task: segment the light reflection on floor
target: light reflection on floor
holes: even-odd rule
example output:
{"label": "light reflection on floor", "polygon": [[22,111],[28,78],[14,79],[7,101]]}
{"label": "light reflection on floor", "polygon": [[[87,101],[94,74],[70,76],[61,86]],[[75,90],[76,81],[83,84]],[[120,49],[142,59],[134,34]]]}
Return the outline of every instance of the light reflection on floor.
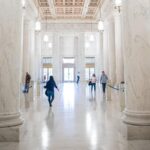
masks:
{"label": "light reflection on floor", "polygon": [[77,85],[73,83],[66,83],[59,85],[59,92],[55,91],[55,99],[53,103],[53,107],[51,109],[48,104],[47,98],[44,94],[44,89],[42,96],[34,99],[34,101],[26,99],[22,107],[22,111],[25,122],[21,128],[21,141],[18,143],[0,143],[0,150],[150,150],[150,141],[128,141],[124,139],[122,135],[121,120],[120,118],[121,116],[119,101],[114,93],[114,95],[111,102],[102,97],[101,90],[98,84],[96,93],[90,91],[88,84],[81,84]]}
{"label": "light reflection on floor", "polygon": [[75,89],[74,91],[75,87],[74,83],[65,83],[63,87],[63,92],[62,90],[63,96],[63,101],[64,109],[67,110],[68,109],[73,111],[75,106]]}

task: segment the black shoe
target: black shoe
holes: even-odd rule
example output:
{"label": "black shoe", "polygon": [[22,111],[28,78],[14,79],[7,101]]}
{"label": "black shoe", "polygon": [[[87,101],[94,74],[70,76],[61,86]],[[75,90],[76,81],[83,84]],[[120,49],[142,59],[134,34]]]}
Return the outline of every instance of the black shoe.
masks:
{"label": "black shoe", "polygon": [[52,107],[52,104],[50,102],[50,107]]}

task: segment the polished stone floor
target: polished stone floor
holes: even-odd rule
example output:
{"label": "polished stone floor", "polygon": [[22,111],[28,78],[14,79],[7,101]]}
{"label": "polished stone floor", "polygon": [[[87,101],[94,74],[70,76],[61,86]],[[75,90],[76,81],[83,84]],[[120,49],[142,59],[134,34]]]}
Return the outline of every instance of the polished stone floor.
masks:
{"label": "polished stone floor", "polygon": [[21,129],[21,141],[18,143],[0,143],[0,150],[150,150],[150,141],[127,141],[122,135],[123,130],[122,125],[121,118],[120,103],[118,97],[117,98],[118,93],[114,91],[112,95],[112,101],[107,101],[102,95],[101,90],[99,86],[97,86],[97,91],[92,93],[87,85],[83,84],[78,86],[73,83],[66,83],[59,86],[60,92],[55,91],[55,98],[52,109],[49,107],[47,99],[44,94],[39,97],[34,97],[34,100],[26,99],[24,102],[22,99],[22,114],[24,118],[24,123]]}

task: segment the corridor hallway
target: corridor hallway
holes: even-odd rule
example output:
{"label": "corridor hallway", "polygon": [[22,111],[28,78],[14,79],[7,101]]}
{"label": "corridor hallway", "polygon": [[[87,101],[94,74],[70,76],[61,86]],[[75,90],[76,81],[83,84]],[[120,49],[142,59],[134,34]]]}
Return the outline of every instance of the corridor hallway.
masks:
{"label": "corridor hallway", "polygon": [[120,107],[119,101],[117,97],[118,92],[114,91],[112,101],[107,101],[102,95],[99,85],[97,86],[96,97],[93,92],[93,96],[87,84],[83,84],[77,85],[73,83],[67,83],[59,85],[60,92],[55,91],[55,99],[53,103],[53,107],[51,109],[48,104],[47,98],[44,94],[44,89],[41,98],[35,98],[34,101],[26,101],[22,110],[22,114],[24,119],[24,123],[21,128],[21,139],[19,143],[0,143],[0,150],[149,150],[150,145],[150,141],[128,141],[123,138],[122,129],[123,131],[122,125]]}

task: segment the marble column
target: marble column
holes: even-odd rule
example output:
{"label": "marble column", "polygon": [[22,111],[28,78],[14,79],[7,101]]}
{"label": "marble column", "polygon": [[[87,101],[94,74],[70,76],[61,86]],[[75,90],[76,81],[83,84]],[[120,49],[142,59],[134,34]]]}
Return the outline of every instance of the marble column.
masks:
{"label": "marble column", "polygon": [[35,59],[34,61],[35,51],[35,36],[34,25],[34,21],[29,20],[25,19],[24,24],[24,32],[23,47],[23,74],[22,79],[24,83],[24,81],[26,72],[30,72],[28,73],[30,74],[32,79],[30,80],[34,80],[35,78],[35,70],[34,66],[36,65],[34,65]]}
{"label": "marble column", "polygon": [[97,42],[97,48],[98,46],[96,53],[96,63],[95,64],[96,74],[98,78],[99,81],[99,77],[101,74],[102,69],[103,71],[103,33],[101,30],[99,33],[99,36],[97,35],[96,39],[99,39],[95,42]]}
{"label": "marble column", "polygon": [[112,16],[108,21],[109,21],[108,26],[108,49],[109,65],[109,78],[111,82],[112,85],[114,85],[116,81],[116,63],[115,58],[116,60],[115,55],[115,34],[114,21]]}
{"label": "marble column", "polygon": [[83,82],[85,81],[85,46],[84,48],[85,38],[84,33],[79,33],[78,40],[76,39],[78,44],[77,51],[77,67],[76,68],[77,72],[80,72],[80,81]]}
{"label": "marble column", "polygon": [[[99,54],[100,55],[101,63],[100,63],[100,68],[101,70],[100,71],[104,70],[103,58],[104,58],[104,55],[103,55],[103,31],[101,31],[99,32],[99,37],[100,37],[99,40],[100,41],[100,47],[99,47],[100,48],[100,53]],[[100,72],[101,73],[101,72]]]}
{"label": "marble column", "polygon": [[24,26],[23,30],[24,28],[23,41],[23,62],[22,73],[23,71],[22,76],[22,81],[24,84],[25,80],[25,76],[26,72],[30,72],[29,66],[30,62],[29,51],[29,34],[30,36],[29,31],[29,26],[30,28],[29,24],[29,20],[28,22],[25,18],[24,21]]}
{"label": "marble column", "polygon": [[[0,64],[0,86],[1,84],[0,93],[0,141],[19,141],[19,128],[23,121],[22,121],[20,113],[20,90],[21,68],[21,62],[22,48],[21,44],[22,24],[22,18],[21,1],[15,0],[8,0],[6,1],[0,1],[0,6],[2,6],[0,10],[0,42],[0,57],[1,55]],[[5,11],[7,14],[3,15]]]}
{"label": "marble column", "polygon": [[29,38],[28,36],[29,40],[29,56],[30,62],[29,66],[30,68],[29,72],[31,75],[31,80],[34,81],[35,79],[35,56],[34,58],[35,54],[35,24],[34,20],[31,20],[29,23],[29,32],[28,30],[29,34]]}
{"label": "marble column", "polygon": [[109,56],[108,49],[108,24],[106,20],[104,23],[105,30],[104,28],[103,37],[103,68],[105,69],[103,69],[108,76],[109,78],[109,63],[108,54]]}
{"label": "marble column", "polygon": [[53,75],[57,83],[60,83],[62,79],[61,80],[61,75],[62,61],[60,58],[60,51],[62,47],[60,47],[60,42],[62,39],[61,40],[62,36],[61,38],[58,33],[53,33],[53,44],[54,42],[53,46],[53,50],[52,54],[53,58]]}
{"label": "marble column", "polygon": [[124,81],[124,67],[123,52],[122,39],[123,41],[122,36],[122,15],[121,11],[120,13],[117,11],[114,12],[115,28],[115,48],[116,52],[115,50],[116,54],[116,83],[119,84],[120,84],[121,81]]}
{"label": "marble column", "polygon": [[42,63],[40,62],[42,62],[41,58],[42,60],[41,53],[41,44],[42,42],[41,37],[41,33],[40,32],[36,32],[35,35],[35,76],[36,86],[37,84],[36,88],[38,90],[36,90],[37,92],[37,96],[40,96],[40,81],[42,81],[41,76],[42,76],[41,73],[42,67]]}
{"label": "marble column", "polygon": [[124,52],[125,68],[125,81],[126,85],[125,89],[126,95],[126,103],[123,120],[126,128],[125,132],[128,139],[150,139],[150,15],[149,11],[150,5],[150,0],[126,0],[123,5],[124,19],[124,25],[123,29],[124,33],[124,49],[123,54]]}

